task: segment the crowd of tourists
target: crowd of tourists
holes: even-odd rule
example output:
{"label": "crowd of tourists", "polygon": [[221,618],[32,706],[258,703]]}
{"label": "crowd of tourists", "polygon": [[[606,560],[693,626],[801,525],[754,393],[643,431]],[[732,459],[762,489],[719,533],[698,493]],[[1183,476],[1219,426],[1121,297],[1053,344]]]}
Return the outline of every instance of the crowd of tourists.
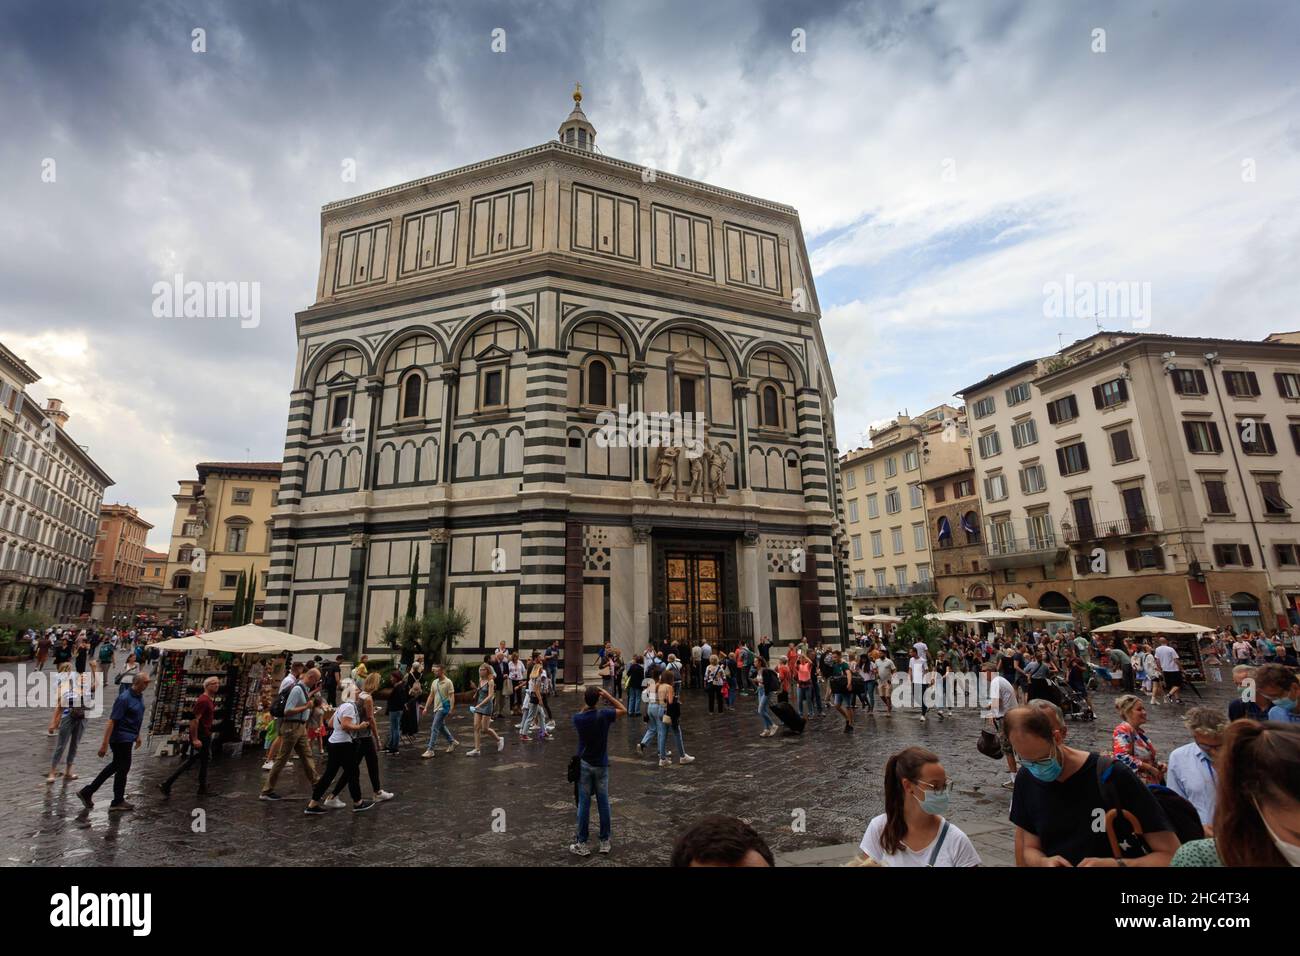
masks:
{"label": "crowd of tourists", "polygon": [[[582,707],[569,718],[576,744],[569,768],[577,819],[570,852],[588,856],[591,803],[597,804],[597,852],[612,852],[608,733],[619,719],[642,719],[635,752],[654,755],[660,767],[696,761],[686,750],[682,698],[700,692],[705,699],[689,712],[707,722],[740,714],[763,739],[836,713],[851,734],[865,716],[951,719],[968,711],[981,729],[979,751],[1005,763],[1018,866],[1294,865],[1300,855],[1300,685],[1294,668],[1300,628],[1271,635],[1210,634],[1200,648],[1206,669],[1227,665],[1240,693],[1226,709],[1186,705],[1183,659],[1163,635],[1138,644],[1065,629],[1010,629],[979,635],[960,630],[904,648],[896,632],[863,633],[847,649],[802,642],[778,648],[767,640],[726,649],[670,643],[627,656],[606,645],[593,661],[600,683],[582,688]],[[310,789],[303,811],[310,816],[348,807],[361,813],[395,797],[382,786],[382,761],[418,741],[422,760],[462,751],[472,757],[504,751],[509,737],[535,747],[561,736],[552,710],[560,645],[523,655],[502,643],[479,664],[463,703],[445,668],[416,659],[370,668],[366,656],[349,669],[341,658],[292,661],[276,696],[260,799],[274,802],[291,761]],[[955,791],[939,756],[915,745],[890,756],[884,771],[885,812],[868,821],[856,865],[973,866],[982,863],[976,847],[962,831]],[[108,631],[48,634],[56,667],[114,673],[116,649],[126,652],[113,705],[98,753],[112,756],[92,783],[76,793],[89,809],[100,786],[114,779],[113,811],[130,810],[124,791],[133,751],[141,745],[150,634]],[[747,824],[710,817],[700,834],[682,834],[683,859],[694,865],[767,865],[772,853]],[[165,797],[197,765],[199,792],[206,792],[218,681],[209,679],[194,709],[188,755],[159,787]],[[59,736],[49,778],[75,779],[77,704],[71,697],[57,706],[49,730]],[[1107,753],[1071,746],[1071,719],[1097,718],[1092,704],[1104,693],[1117,718]],[[1161,754],[1145,731],[1153,706],[1182,706],[1186,743]],[[447,720],[461,706],[470,713],[473,744],[457,739]],[[962,700],[959,681],[968,673],[981,674],[977,700]],[[371,792],[362,793],[362,766]]]}

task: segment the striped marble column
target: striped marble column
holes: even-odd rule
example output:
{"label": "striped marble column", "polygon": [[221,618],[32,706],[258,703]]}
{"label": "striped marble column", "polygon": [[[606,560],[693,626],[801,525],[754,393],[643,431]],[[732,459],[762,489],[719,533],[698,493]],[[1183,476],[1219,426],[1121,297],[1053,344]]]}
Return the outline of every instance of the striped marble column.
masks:
{"label": "striped marble column", "polygon": [[805,539],[808,556],[808,567],[815,575],[821,641],[832,644],[843,643],[834,556],[834,519],[829,493],[831,467],[828,463],[820,391],[805,386],[796,392],[796,409],[800,447],[801,477],[805,506],[808,515]]}
{"label": "striped marble column", "polygon": [[[310,433],[312,393],[308,388],[291,391],[285,442],[285,448],[278,497],[278,506],[299,505],[304,488],[306,464],[304,449]],[[293,546],[288,536],[289,519],[279,515],[274,518],[264,622],[267,627],[282,628],[287,627],[293,559]]]}
{"label": "striped marble column", "polygon": [[565,609],[566,512],[559,501],[553,505],[545,499],[548,491],[563,492],[567,480],[565,418],[567,407],[567,353],[553,349],[535,349],[529,353],[527,366],[523,488],[526,502],[520,513],[521,527],[519,650],[542,649],[552,641],[564,639]]}

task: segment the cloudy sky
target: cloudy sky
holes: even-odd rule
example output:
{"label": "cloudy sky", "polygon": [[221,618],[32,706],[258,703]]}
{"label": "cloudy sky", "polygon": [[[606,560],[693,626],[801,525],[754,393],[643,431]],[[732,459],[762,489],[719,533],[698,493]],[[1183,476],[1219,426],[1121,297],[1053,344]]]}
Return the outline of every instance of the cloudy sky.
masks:
{"label": "cloudy sky", "polygon": [[[1300,327],[1300,9],[1292,2],[825,2],[518,2],[99,2],[5,0],[0,18],[0,339],[43,375],[31,393],[62,398],[73,415],[68,428],[117,481],[105,500],[134,503],[156,527],[150,546],[165,549],[176,485],[201,460],[279,460],[295,349],[292,315],[314,297],[321,204],[547,141],[568,111],[575,79],[606,154],[788,203],[802,212],[840,393],[836,411],[842,448],[854,447],[871,422],[933,406],[984,375],[1095,331],[1094,316],[1045,315],[1044,286],[1063,282],[1138,282],[1146,309],[1104,320],[1106,327],[1253,338]],[[260,282],[261,325],[243,329],[237,319],[164,319],[152,315],[153,284],[180,271],[189,279]],[[192,51],[194,29],[205,30],[206,52]],[[496,29],[505,30],[505,52],[491,49]],[[346,161],[355,161],[355,182],[342,181]]]}

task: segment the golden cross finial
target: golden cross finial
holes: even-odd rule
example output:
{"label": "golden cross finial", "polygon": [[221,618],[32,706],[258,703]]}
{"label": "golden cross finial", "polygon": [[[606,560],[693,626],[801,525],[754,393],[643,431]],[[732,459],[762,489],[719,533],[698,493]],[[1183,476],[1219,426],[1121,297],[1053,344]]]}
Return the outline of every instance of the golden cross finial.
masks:
{"label": "golden cross finial", "polygon": [[582,95],[580,83],[575,82],[575,88],[573,94],[573,99],[576,103],[580,103],[582,99]]}

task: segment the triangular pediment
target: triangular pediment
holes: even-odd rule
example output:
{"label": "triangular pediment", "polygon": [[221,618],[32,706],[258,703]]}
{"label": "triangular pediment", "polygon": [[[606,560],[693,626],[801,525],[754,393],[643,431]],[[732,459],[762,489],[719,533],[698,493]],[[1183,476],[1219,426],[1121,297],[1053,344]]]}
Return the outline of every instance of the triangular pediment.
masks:
{"label": "triangular pediment", "polygon": [[355,376],[344,371],[340,371],[327,381],[326,385],[332,388],[341,385],[353,384],[358,380]]}
{"label": "triangular pediment", "polygon": [[694,349],[689,347],[676,353],[670,357],[669,362],[678,373],[692,373],[703,374],[707,369],[707,363],[704,357]]}
{"label": "triangular pediment", "polygon": [[475,360],[479,362],[486,362],[502,360],[508,361],[511,354],[496,344],[491,344],[475,356]]}

